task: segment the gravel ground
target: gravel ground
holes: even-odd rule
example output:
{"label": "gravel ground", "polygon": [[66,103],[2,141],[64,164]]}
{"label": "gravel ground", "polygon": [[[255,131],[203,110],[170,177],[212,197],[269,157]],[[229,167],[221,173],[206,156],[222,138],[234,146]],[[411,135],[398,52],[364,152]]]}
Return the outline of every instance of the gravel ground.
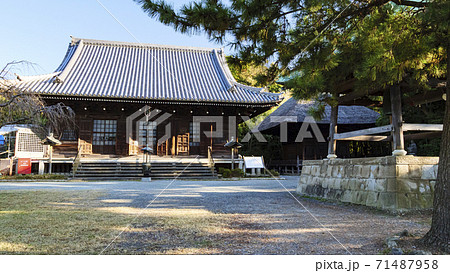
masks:
{"label": "gravel ground", "polygon": [[[164,230],[156,232],[142,232],[154,230],[151,223],[144,223],[137,219],[128,232],[123,233],[114,248],[122,253],[149,253],[144,246],[152,240],[152,236],[164,237],[168,243],[160,246],[154,253],[175,254],[347,254],[380,254],[384,248],[383,243],[386,238],[406,229],[413,234],[423,234],[429,229],[430,216],[420,215],[394,216],[360,206],[352,206],[299,197],[294,192],[299,177],[284,177],[286,180],[192,181],[180,180],[174,181],[164,180],[149,182],[42,182],[0,183],[0,190],[34,190],[38,189],[79,190],[101,190],[106,192],[104,203],[106,207],[130,207],[144,210],[146,214],[161,215],[176,211],[190,215],[201,213],[218,217],[224,220],[225,226],[209,239],[198,243],[202,248],[192,248],[180,233],[175,233],[170,230]],[[133,233],[133,229],[140,230]],[[211,251],[204,251],[210,247]]]}

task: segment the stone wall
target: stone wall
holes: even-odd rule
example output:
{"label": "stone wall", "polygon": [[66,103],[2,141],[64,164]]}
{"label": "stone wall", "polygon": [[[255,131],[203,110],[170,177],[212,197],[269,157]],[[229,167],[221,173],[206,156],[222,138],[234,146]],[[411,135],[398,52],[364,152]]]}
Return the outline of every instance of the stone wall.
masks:
{"label": "stone wall", "polygon": [[10,163],[10,159],[0,159],[0,175],[5,174],[9,174]]}
{"label": "stone wall", "polygon": [[438,157],[392,156],[387,157],[344,159],[322,160],[312,160],[304,161],[302,171],[296,193],[346,202],[395,211],[401,211],[413,209],[426,209],[432,207],[432,199],[437,172]]}

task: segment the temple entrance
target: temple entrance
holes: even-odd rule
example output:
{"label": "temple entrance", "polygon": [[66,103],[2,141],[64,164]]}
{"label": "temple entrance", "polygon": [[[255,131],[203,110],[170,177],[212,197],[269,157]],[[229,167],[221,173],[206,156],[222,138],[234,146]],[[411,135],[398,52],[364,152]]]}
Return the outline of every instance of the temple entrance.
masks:
{"label": "temple entrance", "polygon": [[117,123],[117,120],[93,120],[93,133],[92,152],[100,154],[115,154],[116,152]]}
{"label": "temple entrance", "polygon": [[147,146],[152,148],[153,150],[156,146],[156,140],[157,126],[155,121],[139,121],[138,124],[138,128],[139,128],[138,132],[139,138],[139,146],[143,147]]}
{"label": "temple entrance", "polygon": [[204,156],[207,156],[208,152],[208,147],[210,146],[212,147],[214,143],[214,138],[206,136],[208,132],[208,135],[212,135],[214,131],[215,133],[216,127],[216,123],[214,122],[209,123],[207,122],[202,122],[200,125],[200,154]]}

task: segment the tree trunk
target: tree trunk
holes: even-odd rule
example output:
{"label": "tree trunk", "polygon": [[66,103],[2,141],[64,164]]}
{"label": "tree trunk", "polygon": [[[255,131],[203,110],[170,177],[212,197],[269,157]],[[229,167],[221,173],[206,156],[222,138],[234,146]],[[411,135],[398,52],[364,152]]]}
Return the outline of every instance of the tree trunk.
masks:
{"label": "tree trunk", "polygon": [[425,244],[442,247],[446,252],[450,252],[450,201],[449,197],[450,173],[450,43],[447,47],[447,75],[446,98],[446,106],[443,127],[442,139],[440,149],[439,164],[436,185],[435,183],[432,223],[430,229],[423,239]]}

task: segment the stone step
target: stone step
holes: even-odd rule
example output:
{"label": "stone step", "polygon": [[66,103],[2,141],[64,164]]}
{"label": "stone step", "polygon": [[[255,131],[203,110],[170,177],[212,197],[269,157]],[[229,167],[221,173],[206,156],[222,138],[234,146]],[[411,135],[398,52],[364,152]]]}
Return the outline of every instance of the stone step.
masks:
{"label": "stone step", "polygon": [[[142,163],[102,162],[81,162],[75,175],[75,179],[92,180],[107,180],[118,179],[125,180],[130,179],[135,180],[143,177],[142,167]],[[210,168],[207,164],[197,163],[162,162],[152,163],[150,177],[157,179],[185,178],[200,179],[205,178],[212,179],[217,177],[217,172],[211,172]]]}
{"label": "stone step", "polygon": [[130,168],[136,167],[140,167],[143,165],[141,164],[88,164],[82,163],[78,166],[81,166],[95,168],[102,168],[100,167],[107,168],[121,167]]}
{"label": "stone step", "polygon": [[184,172],[182,171],[189,172],[211,172],[211,170],[210,168],[204,169],[194,169],[190,168],[184,169],[159,169],[151,168],[151,172],[166,172],[170,171],[177,172]]}
{"label": "stone step", "polygon": [[[78,167],[78,170],[86,169],[87,170],[92,170],[96,169],[101,170],[105,169],[106,170],[112,169],[116,170],[133,170],[142,169],[142,166],[135,166],[131,167],[129,166],[123,167],[125,166],[110,166],[112,167],[104,166],[99,167],[87,166],[82,165]],[[202,167],[204,166],[193,167],[189,166],[188,168],[187,166],[181,167],[183,166],[177,167],[163,167],[155,166],[151,165],[152,170],[182,170],[186,169],[195,170],[210,170],[210,167]]]}
{"label": "stone step", "polygon": [[120,177],[124,178],[135,177],[143,177],[143,174],[139,175],[134,175],[118,174],[114,174],[106,176],[102,174],[79,174],[74,176],[77,178],[94,177],[98,178],[99,177],[103,177],[107,178],[114,177]]}
{"label": "stone step", "polygon": [[77,173],[131,173],[129,174],[138,173],[143,173],[143,171],[141,170],[130,170],[126,171],[116,170],[77,170]]}
{"label": "stone step", "polygon": [[185,170],[202,171],[211,171],[211,169],[209,168],[175,168],[155,168],[151,167],[151,170],[154,171],[181,171]]}
{"label": "stone step", "polygon": [[87,171],[103,170],[124,171],[133,171],[142,170],[142,167],[136,168],[98,168],[82,167],[78,167],[78,171],[86,170]]}
{"label": "stone step", "polygon": [[216,177],[214,176],[196,176],[198,177],[187,176],[185,177],[181,176],[179,177],[151,177],[152,180],[168,180],[176,178],[176,179],[183,180],[195,179],[196,180],[209,180],[216,179]]}
{"label": "stone step", "polygon": [[71,178],[68,180],[75,181],[107,181],[105,180],[112,181],[139,181],[143,178],[141,177],[117,177],[112,176],[108,177],[77,177]]}
{"label": "stone step", "polygon": [[[142,173],[142,170],[125,171],[123,170],[77,170],[77,174],[87,174],[91,173],[108,174],[120,173],[127,174],[137,174]],[[207,174],[211,173],[211,170],[189,170],[191,169],[183,170],[153,170],[152,168],[151,173],[155,174],[174,173],[178,174],[180,173],[193,174],[198,173]]]}
{"label": "stone step", "polygon": [[[101,165],[120,165],[118,164],[125,165],[137,165],[146,164],[142,162],[80,162],[80,164],[84,164]],[[153,165],[209,165],[205,163],[194,162],[190,163],[186,162],[187,163],[179,162],[149,162]]]}
{"label": "stone step", "polygon": [[[74,181],[141,181],[142,177],[77,177],[73,178],[68,179]],[[207,180],[214,179],[217,177],[211,176],[200,176],[194,177],[190,176],[184,177],[179,176],[181,177],[176,177],[177,179],[182,180],[187,180],[191,179],[200,180]],[[170,180],[176,178],[174,177],[151,177],[152,180]]]}

